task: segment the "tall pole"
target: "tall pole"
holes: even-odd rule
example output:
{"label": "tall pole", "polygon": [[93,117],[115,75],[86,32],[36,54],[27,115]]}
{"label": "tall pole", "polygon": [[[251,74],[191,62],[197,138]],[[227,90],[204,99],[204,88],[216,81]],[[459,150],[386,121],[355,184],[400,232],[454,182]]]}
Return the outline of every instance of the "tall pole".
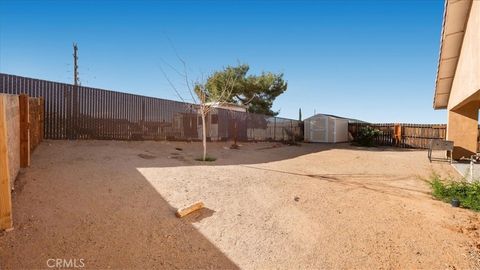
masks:
{"label": "tall pole", "polygon": [[78,86],[79,79],[78,74],[78,47],[76,43],[73,43],[73,47],[74,53],[73,52],[74,62],[74,85],[77,86]]}
{"label": "tall pole", "polygon": [[74,84],[73,91],[71,96],[72,100],[71,105],[73,110],[72,111],[73,116],[71,120],[72,122],[71,134],[69,139],[76,139],[77,133],[78,111],[77,101],[78,97],[79,76],[78,75],[78,47],[76,43],[74,41],[73,45],[74,69]]}

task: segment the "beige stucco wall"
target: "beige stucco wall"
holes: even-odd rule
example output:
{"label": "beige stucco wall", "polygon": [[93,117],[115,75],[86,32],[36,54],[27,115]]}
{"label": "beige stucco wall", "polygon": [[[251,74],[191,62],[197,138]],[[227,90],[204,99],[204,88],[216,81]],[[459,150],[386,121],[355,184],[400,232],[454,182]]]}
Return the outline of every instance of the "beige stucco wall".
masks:
{"label": "beige stucco wall", "polygon": [[471,155],[475,154],[477,150],[478,119],[479,109],[479,102],[471,102],[462,106],[458,109],[448,111],[447,139],[454,141],[453,159],[465,158],[469,159]]}
{"label": "beige stucco wall", "polygon": [[6,113],[7,139],[7,143],[9,163],[9,172],[11,183],[12,190],[14,186],[14,181],[17,176],[20,169],[20,123],[19,104],[19,100],[18,96],[14,95],[0,94],[0,98],[4,98],[5,104]]}
{"label": "beige stucco wall", "polygon": [[458,107],[468,102],[476,99],[480,99],[480,72],[480,1],[473,1],[460,55],[457,66],[453,82],[448,105],[448,110]]}

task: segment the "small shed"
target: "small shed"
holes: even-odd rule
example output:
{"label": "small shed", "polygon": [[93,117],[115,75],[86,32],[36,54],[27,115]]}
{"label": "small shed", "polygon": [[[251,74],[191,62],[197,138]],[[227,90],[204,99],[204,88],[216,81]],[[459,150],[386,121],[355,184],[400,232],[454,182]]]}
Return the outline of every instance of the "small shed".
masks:
{"label": "small shed", "polygon": [[332,115],[324,114],[317,114],[313,116],[304,120],[304,141],[307,142],[335,143],[347,142],[349,139],[348,123],[350,122],[350,119]]}

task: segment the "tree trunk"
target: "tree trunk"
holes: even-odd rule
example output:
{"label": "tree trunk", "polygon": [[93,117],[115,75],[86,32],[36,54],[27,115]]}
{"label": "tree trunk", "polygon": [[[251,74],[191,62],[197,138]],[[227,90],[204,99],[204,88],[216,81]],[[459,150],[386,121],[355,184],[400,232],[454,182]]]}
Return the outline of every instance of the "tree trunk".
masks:
{"label": "tree trunk", "polygon": [[207,160],[206,159],[206,151],[207,147],[206,140],[206,128],[205,113],[204,109],[201,110],[202,124],[202,133],[203,151],[203,161]]}

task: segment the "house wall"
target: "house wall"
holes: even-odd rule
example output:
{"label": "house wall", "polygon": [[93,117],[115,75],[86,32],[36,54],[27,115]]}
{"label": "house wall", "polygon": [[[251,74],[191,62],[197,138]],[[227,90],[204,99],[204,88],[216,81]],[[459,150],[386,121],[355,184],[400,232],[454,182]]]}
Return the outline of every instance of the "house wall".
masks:
{"label": "house wall", "polygon": [[448,110],[456,109],[465,104],[475,100],[480,100],[480,20],[480,1],[473,1],[465,33],[461,51],[456,70],[449,99]]}
{"label": "house wall", "polygon": [[478,126],[479,102],[471,102],[458,109],[448,111],[447,139],[454,141],[453,159],[470,158],[469,157],[477,152],[477,144]]}
{"label": "house wall", "polygon": [[452,85],[448,106],[447,140],[454,141],[454,149],[452,155],[453,159],[469,158],[477,152],[478,120],[480,93],[480,1],[473,1],[464,37],[460,54]]}

